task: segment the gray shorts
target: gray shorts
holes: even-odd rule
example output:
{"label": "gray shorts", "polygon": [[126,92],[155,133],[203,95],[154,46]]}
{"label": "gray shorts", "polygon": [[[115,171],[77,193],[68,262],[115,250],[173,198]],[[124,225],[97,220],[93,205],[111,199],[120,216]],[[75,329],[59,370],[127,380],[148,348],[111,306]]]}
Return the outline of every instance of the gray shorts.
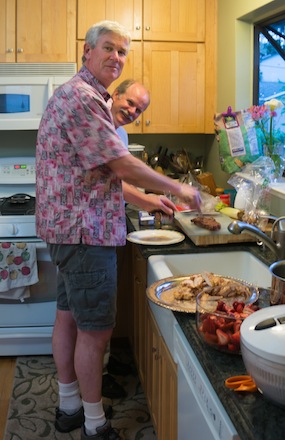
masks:
{"label": "gray shorts", "polygon": [[58,268],[57,279],[57,308],[60,310],[70,310],[77,324],[77,327],[82,330],[104,330],[114,328],[116,315],[117,273],[116,247],[108,247],[92,246],[81,244],[76,245],[54,244],[48,244],[49,251],[53,262]]}

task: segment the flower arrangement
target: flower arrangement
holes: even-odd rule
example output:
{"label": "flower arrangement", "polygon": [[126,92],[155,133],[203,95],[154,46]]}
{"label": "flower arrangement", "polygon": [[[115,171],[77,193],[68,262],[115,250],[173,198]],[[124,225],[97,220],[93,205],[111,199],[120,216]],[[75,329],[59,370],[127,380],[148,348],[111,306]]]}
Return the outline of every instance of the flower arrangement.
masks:
{"label": "flower arrangement", "polygon": [[283,103],[279,100],[275,99],[271,99],[260,106],[251,106],[248,110],[252,118],[256,125],[260,130],[263,138],[264,150],[264,155],[269,157],[273,160],[276,176],[282,175],[284,167],[284,144],[285,133],[281,131],[280,127],[278,128],[274,127],[274,123],[278,115],[277,111],[283,107]]}

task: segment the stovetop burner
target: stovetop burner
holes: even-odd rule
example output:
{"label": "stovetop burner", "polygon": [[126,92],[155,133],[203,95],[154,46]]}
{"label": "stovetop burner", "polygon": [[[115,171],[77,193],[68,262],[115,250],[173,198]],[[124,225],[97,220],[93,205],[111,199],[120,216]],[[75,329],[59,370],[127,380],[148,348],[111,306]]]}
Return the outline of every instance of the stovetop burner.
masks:
{"label": "stovetop burner", "polygon": [[17,216],[18,215],[35,215],[35,197],[22,193],[18,193],[9,197],[3,198],[0,204],[0,213],[2,216],[13,215]]}

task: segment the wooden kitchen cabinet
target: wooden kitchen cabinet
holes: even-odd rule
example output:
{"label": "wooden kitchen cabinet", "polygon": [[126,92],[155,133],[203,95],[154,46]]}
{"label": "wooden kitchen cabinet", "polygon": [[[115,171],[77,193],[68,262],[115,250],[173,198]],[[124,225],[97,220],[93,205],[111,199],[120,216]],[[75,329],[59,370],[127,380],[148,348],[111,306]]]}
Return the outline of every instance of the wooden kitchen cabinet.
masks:
{"label": "wooden kitchen cabinet", "polygon": [[195,42],[200,41],[205,41],[205,18],[206,0],[143,0],[143,39],[154,41],[188,41]]}
{"label": "wooden kitchen cabinet", "polygon": [[147,282],[147,260],[144,258],[136,245],[132,245],[132,255],[133,287],[131,302],[132,306],[130,334],[130,339],[141,383],[144,390],[157,436],[157,440],[172,440],[177,438],[177,367],[161,335],[148,303],[146,294]]}
{"label": "wooden kitchen cabinet", "polygon": [[[143,122],[143,133],[213,133],[213,115],[216,110],[216,88],[217,56],[216,52],[217,38],[217,0],[207,0],[203,17],[197,26],[203,28],[205,24],[205,36],[201,40],[189,37],[185,42],[175,42],[175,35],[165,42],[152,41],[148,42],[144,38],[143,45],[143,82],[150,91],[151,103],[142,116]],[[185,2],[179,2],[178,7],[185,8]],[[204,9],[203,2],[196,7]],[[192,2],[188,2],[188,7],[191,7]],[[157,3],[149,0],[151,4]]]}
{"label": "wooden kitchen cabinet", "polygon": [[157,440],[172,440],[177,438],[178,428],[178,416],[177,412],[178,408],[178,378],[177,365],[174,361],[162,337],[160,337],[160,351],[161,359],[160,357],[159,380],[161,381],[160,406],[160,414],[158,432],[159,435]]}
{"label": "wooden kitchen cabinet", "polygon": [[0,17],[0,62],[15,62],[15,38],[16,32],[15,19],[16,11],[16,0],[0,0],[0,8],[1,12]]}
{"label": "wooden kitchen cabinet", "polygon": [[[142,114],[143,124],[142,133],[213,133],[213,115],[216,110],[216,88],[217,56],[216,52],[217,38],[217,0],[207,0],[206,4],[198,2],[196,6],[204,11],[203,19],[196,24],[203,29],[205,24],[205,36],[201,40],[190,37],[184,42],[174,42],[177,37],[170,32],[171,38],[167,41],[162,42],[156,41],[143,41],[143,82],[150,91],[151,103],[147,110]],[[179,2],[177,8],[184,8],[186,3]],[[165,6],[161,5],[162,11],[170,3],[166,1]],[[193,2],[187,2],[189,9],[193,6]],[[157,3],[149,1],[152,5]]]}
{"label": "wooden kitchen cabinet", "polygon": [[144,42],[143,50],[144,52],[144,67],[143,82],[151,92],[151,104],[146,110],[143,115],[143,129],[144,133],[200,133],[204,132],[205,120],[204,116],[205,106],[205,45],[201,43]]}
{"label": "wooden kitchen cabinet", "polygon": [[129,334],[129,329],[130,323],[127,317],[129,317],[132,307],[130,301],[130,292],[132,289],[132,281],[129,275],[129,269],[132,263],[132,257],[130,249],[131,245],[127,242],[126,246],[119,246],[116,248],[117,258],[117,306],[116,325],[113,331],[112,336],[113,339],[124,339],[128,338]]}
{"label": "wooden kitchen cabinet", "polygon": [[159,331],[157,324],[149,307],[147,308],[147,336],[146,351],[147,355],[146,362],[146,378],[145,391],[153,422],[157,436],[157,440],[172,440],[177,438],[177,366],[173,360],[171,355]]}
{"label": "wooden kitchen cabinet", "polygon": [[77,40],[84,40],[86,32],[93,24],[102,20],[111,20],[116,21],[125,26],[131,32],[132,39],[137,40],[141,40],[142,36],[142,0],[78,0],[77,31]]}
{"label": "wooden kitchen cabinet", "polygon": [[[144,0],[136,2],[129,0],[118,3],[114,0],[101,0],[96,3],[96,9],[92,0],[78,0],[78,66],[81,65],[82,46],[86,31],[94,22],[104,19],[115,19],[128,26],[134,36],[135,27],[142,27],[144,32],[135,34],[134,38],[142,41],[132,41],[131,48],[122,76],[110,87],[110,91],[120,82],[127,78],[133,78],[143,82],[150,91],[151,101],[150,105],[136,122],[125,127],[128,133],[214,133],[213,116],[216,110],[216,84],[217,0]],[[140,14],[135,12],[138,8],[144,12]],[[136,24],[140,17],[142,21],[141,25]]]}
{"label": "wooden kitchen cabinet", "polygon": [[147,263],[136,246],[132,245],[132,259],[133,281],[132,304],[132,326],[130,334],[130,338],[137,367],[142,386],[145,384],[146,364],[146,357],[147,353],[146,342],[146,318],[147,304],[146,289],[147,283],[146,279],[147,275]]}
{"label": "wooden kitchen cabinet", "polygon": [[[132,42],[131,48],[121,76],[109,87],[110,94],[119,83],[128,78],[133,78],[143,83],[150,91],[151,103],[144,113],[132,124],[128,124],[125,128],[129,134],[136,133],[204,133],[205,119],[205,93],[204,89],[205,73],[205,44],[188,43]],[[80,61],[83,51],[83,42],[79,42],[78,47],[78,60]],[[141,54],[144,53],[143,68]]]}
{"label": "wooden kitchen cabinet", "polygon": [[0,0],[1,15],[0,24],[1,28],[0,51],[0,62],[44,63],[57,62],[76,62],[76,0]]}
{"label": "wooden kitchen cabinet", "polygon": [[84,39],[86,31],[92,24],[105,19],[117,21],[125,26],[131,33],[132,39],[136,40],[177,41],[204,41],[205,37],[205,0],[102,0],[78,0],[78,16],[77,39]]}

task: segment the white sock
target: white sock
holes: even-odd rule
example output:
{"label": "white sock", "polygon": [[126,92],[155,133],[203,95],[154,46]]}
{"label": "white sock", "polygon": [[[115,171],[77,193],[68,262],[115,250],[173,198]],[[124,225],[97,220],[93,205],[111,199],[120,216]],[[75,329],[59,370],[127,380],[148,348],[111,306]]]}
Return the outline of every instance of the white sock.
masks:
{"label": "white sock", "polygon": [[79,389],[78,380],[68,384],[65,384],[58,382],[59,390],[59,408],[67,414],[73,414],[77,412],[82,406],[82,402]]}
{"label": "white sock", "polygon": [[87,403],[89,402],[82,401],[84,409],[85,421],[85,431],[87,435],[93,435],[97,434],[96,428],[100,426],[103,426],[106,422],[105,414],[104,412],[102,400],[101,401],[94,403]]}

